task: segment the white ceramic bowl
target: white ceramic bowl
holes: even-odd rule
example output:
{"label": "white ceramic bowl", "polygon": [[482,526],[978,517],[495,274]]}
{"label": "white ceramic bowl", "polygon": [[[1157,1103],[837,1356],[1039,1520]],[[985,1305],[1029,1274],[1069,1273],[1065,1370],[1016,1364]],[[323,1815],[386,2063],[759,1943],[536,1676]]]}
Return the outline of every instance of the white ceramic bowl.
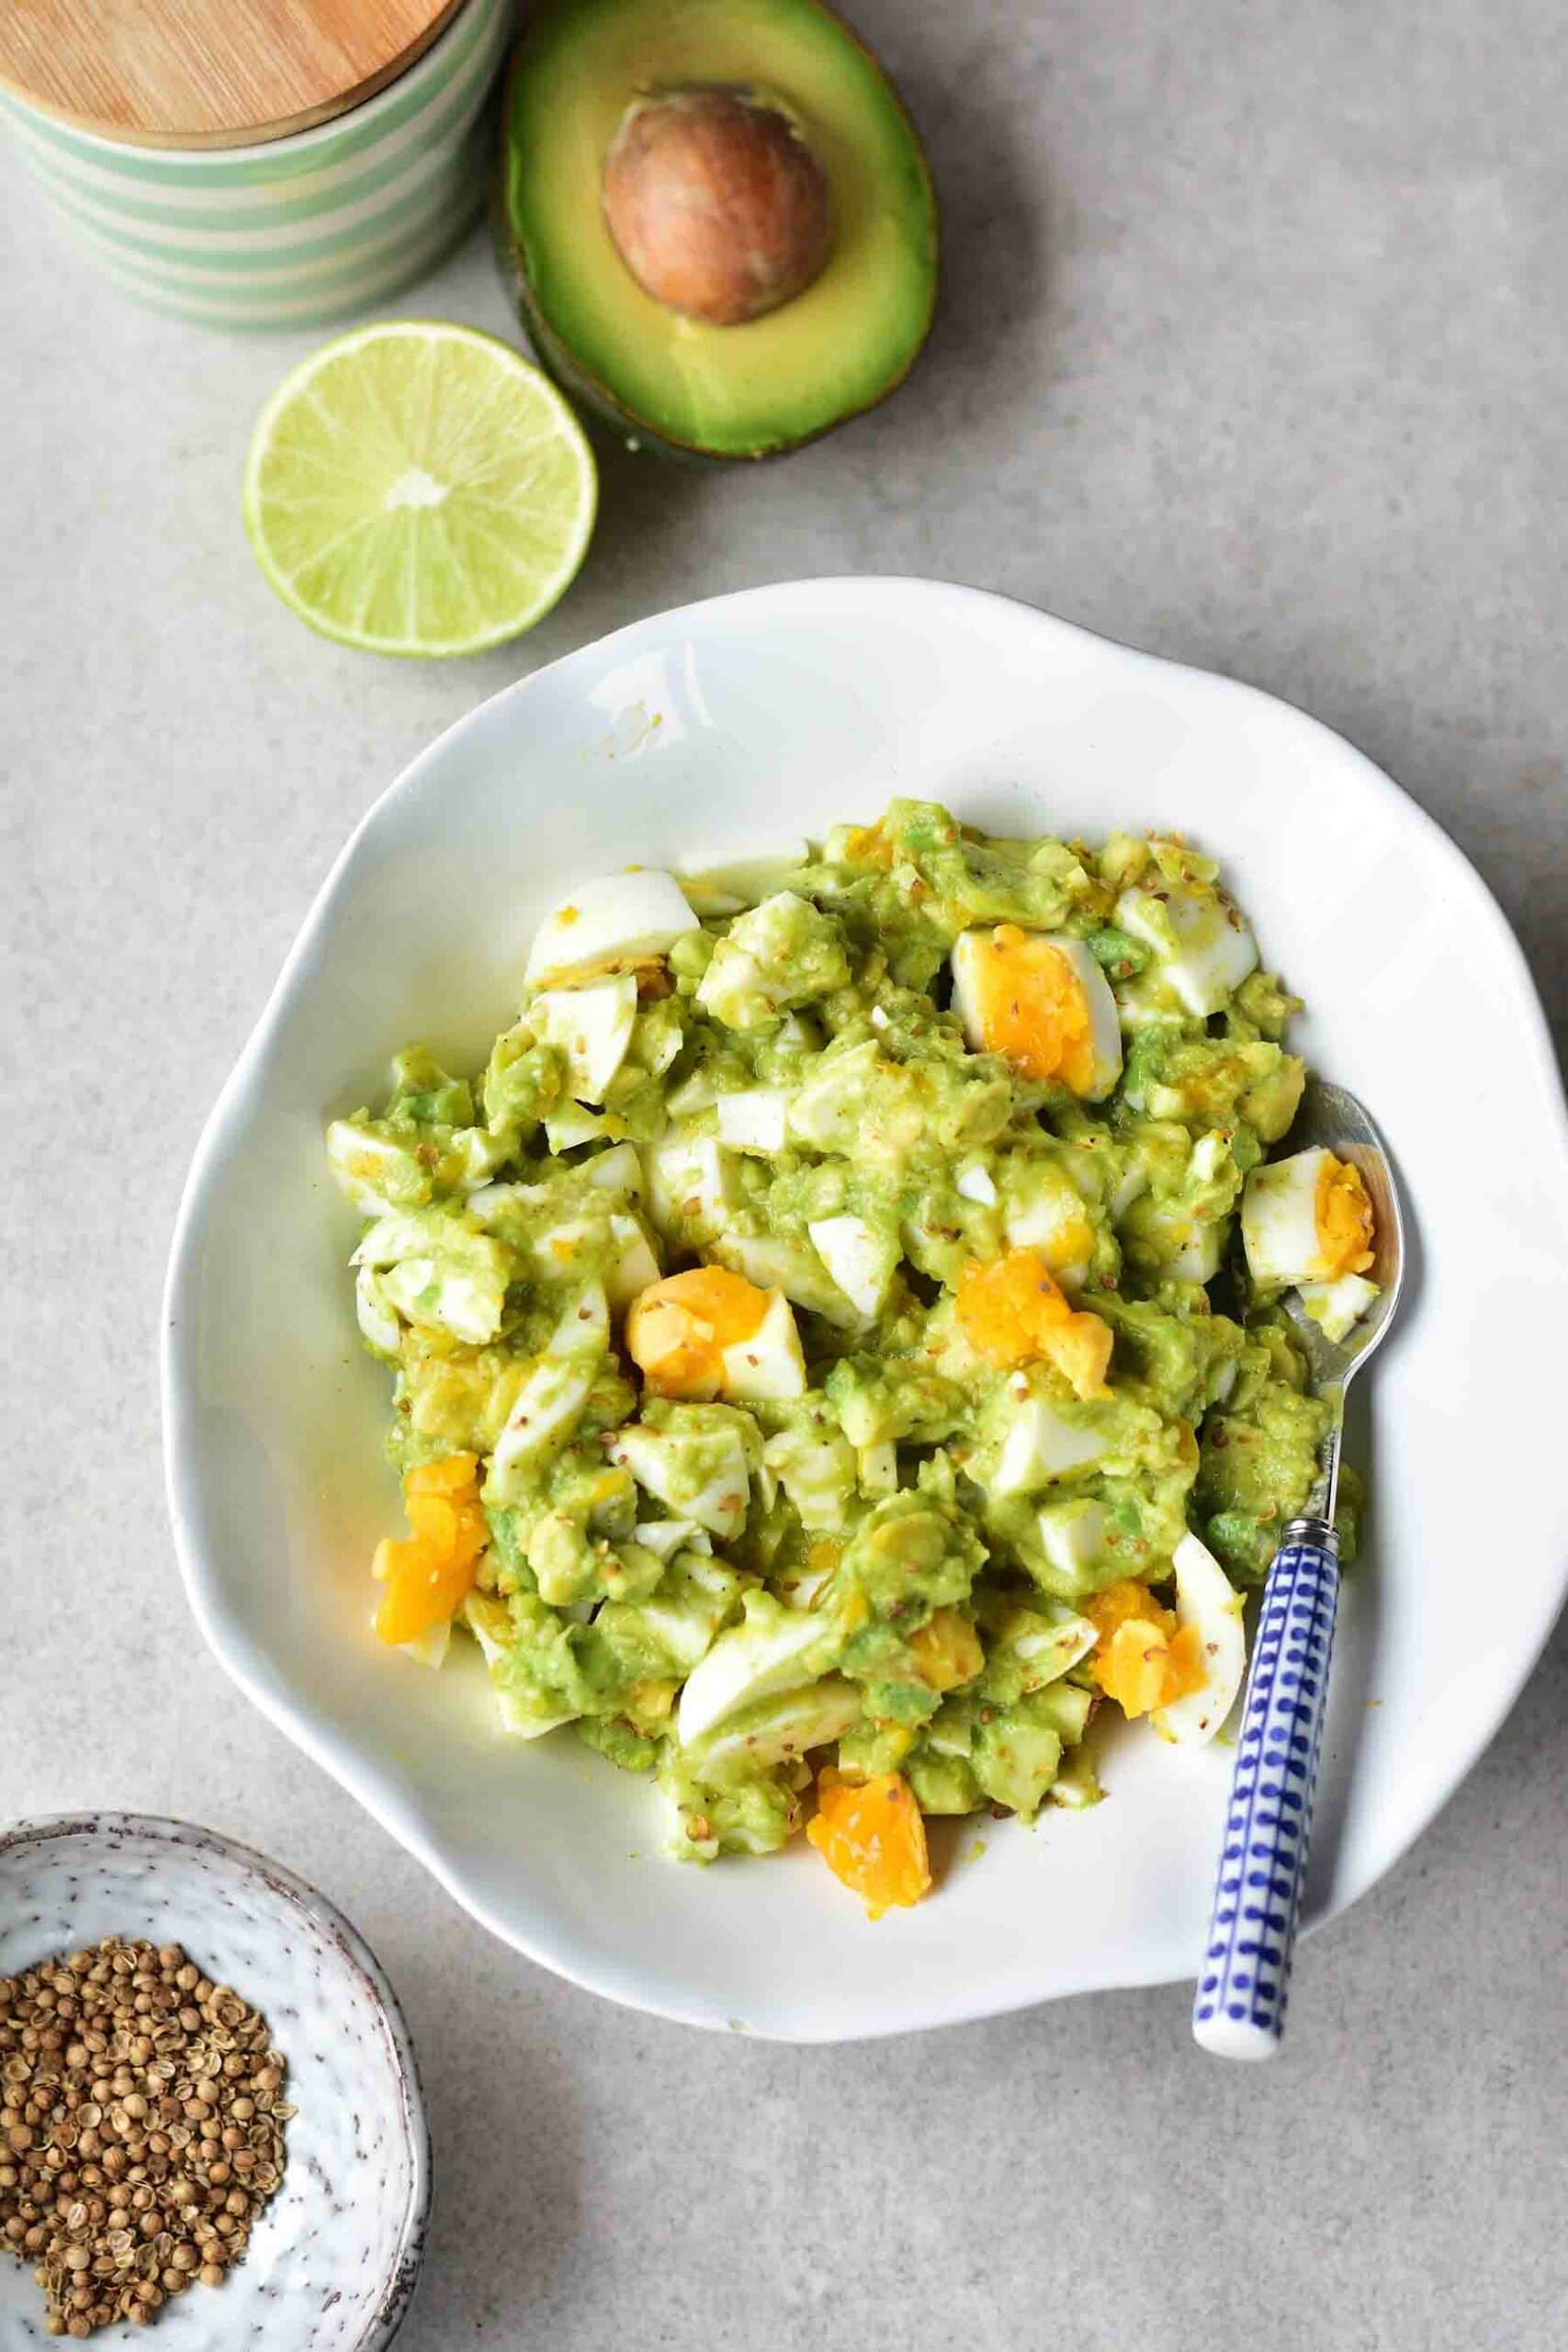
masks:
{"label": "white ceramic bowl", "polygon": [[[105,1813],[37,1819],[0,1831],[0,1976],[16,1975],[44,1959],[112,1936],[178,1943],[216,1981],[229,1983],[265,2017],[288,2066],[288,2161],[281,2184],[255,2224],[246,2256],[218,2290],[194,2289],[159,2311],[155,2341],[168,2352],[219,2352],[254,2341],[273,2352],[385,2352],[405,2317],[422,2258],[430,2195],[430,2143],[416,2066],[398,2004],[372,1953],[341,1914],[304,1882],[249,1849],[191,1825],[141,1815]],[[29,2273],[0,2251],[0,2343],[10,2352],[47,2342],[43,2295]]]}
{"label": "white ceramic bowl", "polygon": [[692,865],[876,813],[892,793],[931,796],[1000,832],[1180,827],[1220,856],[1274,964],[1310,1001],[1302,1048],[1372,1106],[1400,1162],[1414,1236],[1408,1308],[1354,1408],[1348,1453],[1371,1473],[1369,1539],[1344,1607],[1307,1918],[1320,1922],[1370,1887],[1426,1825],[1499,1725],[1554,1620],[1568,1567],[1568,1487],[1539,1471],[1561,1452],[1557,1336],[1568,1317],[1568,1126],[1544,1021],[1517,944],[1481,880],[1435,824],[1366,760],[1314,720],[1250,689],[1128,651],[1010,603],[948,585],[863,579],[798,583],[725,597],[637,625],[502,692],[440,739],[372,810],[333,871],[200,1143],[175,1242],[163,1357],[170,1494],[188,1593],[207,1637],[242,1685],[497,1933],[556,1971],[620,2001],[697,2023],[805,2041],[853,2038],[980,2016],[1069,1992],[1190,1975],[1201,1950],[1229,1759],[1130,1736],[1108,1765],[1109,1802],[1087,1815],[1050,1814],[1037,1832],[985,1823],[984,1858],[959,1862],[933,1900],[873,1928],[808,1850],[701,1871],[655,1858],[651,1796],[564,1735],[525,1747],[500,1734],[476,1659],[435,1675],[379,1650],[367,1629],[372,1544],[400,1522],[397,1485],[381,1454],[389,1382],[358,1345],[345,1262],[357,1222],[336,1200],[321,1155],[322,1121],[375,1095],[390,1053],[412,1036],[475,1064],[514,1008],[528,936],[545,908],[581,879],[633,861]]}

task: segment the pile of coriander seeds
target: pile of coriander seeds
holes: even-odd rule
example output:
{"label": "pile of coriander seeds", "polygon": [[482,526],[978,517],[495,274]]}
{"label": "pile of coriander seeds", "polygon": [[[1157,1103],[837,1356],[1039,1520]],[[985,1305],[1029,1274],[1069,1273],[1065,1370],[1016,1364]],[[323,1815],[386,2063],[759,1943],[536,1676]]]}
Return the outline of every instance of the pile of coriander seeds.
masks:
{"label": "pile of coriander seeds", "polygon": [[0,2245],[31,2266],[46,2295],[48,2333],[84,2338],[109,2321],[144,2322],[190,2285],[218,2286],[244,2252],[254,2222],[280,2184],[286,2161],[283,2126],[295,2110],[284,2102],[285,2065],[264,2018],[227,1985],[212,1983],[180,1948],[111,1939],[0,1981]]}

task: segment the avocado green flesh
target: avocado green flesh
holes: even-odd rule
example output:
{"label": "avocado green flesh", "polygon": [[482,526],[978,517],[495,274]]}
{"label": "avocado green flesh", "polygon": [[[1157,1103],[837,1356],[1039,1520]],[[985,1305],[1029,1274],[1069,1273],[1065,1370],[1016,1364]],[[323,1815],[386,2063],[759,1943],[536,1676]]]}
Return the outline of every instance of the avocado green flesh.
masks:
{"label": "avocado green flesh", "polygon": [[[502,1724],[522,1739],[570,1726],[609,1763],[657,1780],[671,1851],[688,1860],[772,1851],[799,1829],[813,1755],[854,1779],[899,1770],[925,1813],[1092,1804],[1093,1600],[1128,1578],[1167,1591],[1186,1537],[1200,1536],[1236,1586],[1256,1583],[1310,1488],[1329,1417],[1282,1307],[1257,1295],[1226,1313],[1187,1258],[1194,1227],[1231,1231],[1245,1176],[1285,1134],[1303,1073],[1281,1039],[1293,1001],[1259,971],[1211,1016],[1187,1012],[1164,962],[1111,954],[1127,1027],[1093,1100],[978,1046],[952,997],[957,942],[1004,922],[1088,948],[1134,881],[1167,902],[1215,907],[1213,865],[1179,840],[1014,841],[978,836],[934,804],[895,800],[874,827],[839,826],[806,859],[675,882],[674,934],[655,962],[635,921],[595,978],[531,980],[481,1072],[452,1073],[418,1046],[398,1056],[383,1107],[331,1123],[328,1160],[367,1227],[355,1257],[360,1329],[394,1381],[389,1453],[404,1470],[471,1453],[490,1539],[458,1620],[482,1646]],[[629,1318],[660,1280],[702,1266],[773,1294],[772,1336],[701,1392],[660,1395],[660,1348],[634,1348]],[[1028,1347],[987,1348],[963,1312],[971,1270],[1029,1250],[1046,1253],[1079,1312],[1110,1330],[1106,1385],[1087,1387]],[[595,885],[580,876],[544,934],[579,941]],[[620,1008],[617,1056],[590,1053],[611,997]],[[1345,1474],[1346,1557],[1357,1489]]]}
{"label": "avocado green flesh", "polygon": [[[716,457],[750,458],[791,447],[875,403],[908,372],[929,328],[936,286],[935,205],[918,137],[877,63],[818,0],[556,0],[532,20],[515,62],[508,100],[502,190],[505,231],[525,317],[547,365],[629,433]],[[627,271],[604,225],[601,198],[602,161],[629,101],[641,92],[692,82],[739,83],[777,98],[800,122],[829,178],[834,229],[832,252],[818,279],[778,311],[741,326],[716,326],[674,314],[644,293]]]}

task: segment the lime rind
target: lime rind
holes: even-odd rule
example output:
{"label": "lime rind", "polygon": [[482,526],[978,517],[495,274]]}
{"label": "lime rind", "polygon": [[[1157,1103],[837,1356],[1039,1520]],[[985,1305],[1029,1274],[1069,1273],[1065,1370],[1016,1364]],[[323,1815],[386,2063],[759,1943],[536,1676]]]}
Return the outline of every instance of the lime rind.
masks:
{"label": "lime rind", "polygon": [[482,651],[525,632],[551,609],[580,570],[596,520],[597,474],[591,447],[570,405],[542,374],[509,346],[477,330],[436,322],[396,321],[357,329],[315,352],[284,379],[261,413],[252,440],[243,489],[245,528],[264,575],[279,598],[320,634],[357,649],[421,659]]}

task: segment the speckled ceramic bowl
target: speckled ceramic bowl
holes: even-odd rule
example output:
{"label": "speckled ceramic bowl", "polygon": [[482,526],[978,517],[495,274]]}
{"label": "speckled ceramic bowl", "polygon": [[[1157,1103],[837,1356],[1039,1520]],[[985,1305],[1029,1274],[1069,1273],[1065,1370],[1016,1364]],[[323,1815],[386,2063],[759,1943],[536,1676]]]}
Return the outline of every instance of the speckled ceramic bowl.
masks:
{"label": "speckled ceramic bowl", "polygon": [[[411,2301],[423,2246],[430,2196],[429,2139],[415,2060],[395,1997],[374,1956],[344,1917],[303,1881],[244,1847],[189,1825],[139,1815],[55,1815],[0,1831],[0,1975],[12,1975],[49,1956],[114,1935],[181,1944],[213,1978],[230,1983],[265,2015],[288,2064],[288,2160],[282,2184],[254,2228],[248,2255],[220,2290],[193,2291],[161,2309],[151,2334],[160,2352],[223,2352],[256,2345],[270,2352],[378,2352],[396,2336]],[[9,2352],[47,2344],[42,2295],[28,2268],[0,2256],[0,2346]]]}

